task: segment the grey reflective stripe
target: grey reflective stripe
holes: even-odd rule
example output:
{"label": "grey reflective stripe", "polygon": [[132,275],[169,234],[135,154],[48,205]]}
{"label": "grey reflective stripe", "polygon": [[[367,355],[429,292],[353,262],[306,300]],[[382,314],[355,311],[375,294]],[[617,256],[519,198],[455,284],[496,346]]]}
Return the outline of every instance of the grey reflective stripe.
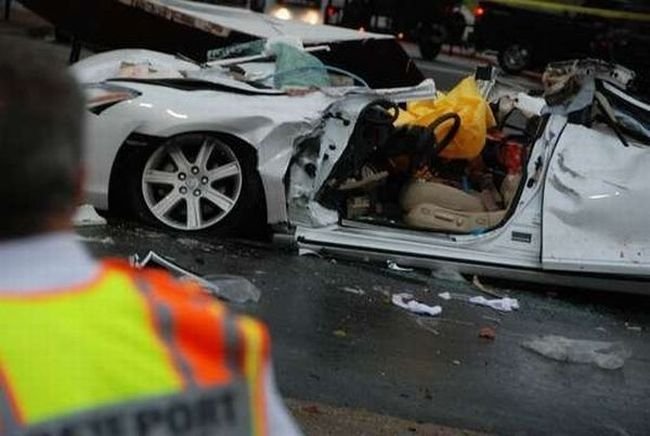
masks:
{"label": "grey reflective stripe", "polygon": [[134,401],[95,409],[32,425],[17,434],[21,436],[60,436],[64,435],[87,436],[201,436],[223,435],[236,436],[250,435],[252,430],[251,420],[253,415],[250,410],[248,391],[242,379],[238,381],[218,388],[195,390],[179,394]]}
{"label": "grey reflective stripe", "polygon": [[179,370],[188,387],[196,387],[196,383],[191,369],[186,359],[178,349],[176,342],[174,340],[174,323],[172,311],[167,305],[156,301],[152,294],[150,284],[144,279],[137,277],[135,280],[136,286],[149,302],[154,311],[155,316],[161,333],[174,362],[175,367]]}
{"label": "grey reflective stripe", "polygon": [[12,407],[12,403],[9,394],[1,382],[0,384],[0,435],[12,436],[18,434],[22,426],[16,416],[14,416],[14,410]]}
{"label": "grey reflective stripe", "polygon": [[227,361],[228,368],[231,370],[232,374],[241,374],[242,372],[238,358],[244,351],[244,345],[243,340],[240,336],[236,321],[237,318],[232,315],[228,314],[224,316],[223,325],[217,326],[223,329],[225,338]]}

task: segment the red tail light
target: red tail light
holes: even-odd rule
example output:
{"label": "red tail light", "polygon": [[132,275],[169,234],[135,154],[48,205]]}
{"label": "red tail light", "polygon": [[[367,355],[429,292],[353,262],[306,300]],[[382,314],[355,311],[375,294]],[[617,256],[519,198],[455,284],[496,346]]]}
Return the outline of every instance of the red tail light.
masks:
{"label": "red tail light", "polygon": [[337,8],[333,6],[328,6],[326,10],[326,13],[328,17],[333,17],[337,12]]}
{"label": "red tail light", "polygon": [[485,13],[486,12],[484,8],[480,6],[479,6],[475,8],[474,12],[474,16],[477,18],[478,18],[482,17]]}

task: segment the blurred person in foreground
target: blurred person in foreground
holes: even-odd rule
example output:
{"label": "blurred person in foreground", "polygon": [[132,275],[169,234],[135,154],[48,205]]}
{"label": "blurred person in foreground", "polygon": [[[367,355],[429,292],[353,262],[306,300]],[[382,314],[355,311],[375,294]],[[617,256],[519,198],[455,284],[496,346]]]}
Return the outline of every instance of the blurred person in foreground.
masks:
{"label": "blurred person in foreground", "polygon": [[70,219],[80,198],[83,175],[81,155],[84,111],[82,95],[67,71],[42,47],[24,41],[0,38],[0,174],[4,175],[0,190],[0,435],[58,436],[187,435],[294,435],[300,433],[285,408],[275,386],[270,361],[268,330],[259,321],[234,315],[192,283],[180,283],[161,271],[138,271],[119,261],[96,262],[76,239]]}

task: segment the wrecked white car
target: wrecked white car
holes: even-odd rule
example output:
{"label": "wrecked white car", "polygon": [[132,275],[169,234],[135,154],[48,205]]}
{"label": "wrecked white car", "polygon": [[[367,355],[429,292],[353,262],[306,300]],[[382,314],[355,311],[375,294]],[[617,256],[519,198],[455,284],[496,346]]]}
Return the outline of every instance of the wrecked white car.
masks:
{"label": "wrecked white car", "polygon": [[589,61],[558,65],[546,71],[547,99],[502,87],[489,74],[477,82],[490,103],[488,116],[495,120],[471,156],[450,156],[445,150],[463,130],[463,119],[452,111],[423,125],[409,124],[403,117],[419,101],[430,101],[437,94],[432,80],[415,87],[377,90],[358,85],[363,79],[334,72],[345,86],[286,91],[277,88],[272,66],[262,63],[239,63],[235,69],[199,66],[167,55],[143,51],[119,51],[93,57],[75,66],[75,73],[87,86],[90,104],[88,200],[100,209],[126,206],[142,219],[182,231],[229,230],[264,220],[277,232],[306,250],[425,268],[452,266],[461,272],[599,288],[644,292],[650,277],[650,238],[646,229],[650,200],[650,132],[650,106],[624,92],[634,73],[624,69]]}

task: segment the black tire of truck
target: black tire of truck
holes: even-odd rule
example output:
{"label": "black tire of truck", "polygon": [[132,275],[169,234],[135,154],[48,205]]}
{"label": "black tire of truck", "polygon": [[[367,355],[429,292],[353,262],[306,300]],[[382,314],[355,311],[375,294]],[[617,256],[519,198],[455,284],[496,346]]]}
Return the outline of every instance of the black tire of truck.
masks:
{"label": "black tire of truck", "polygon": [[527,68],[531,66],[532,62],[532,52],[530,47],[527,44],[511,43],[499,51],[498,56],[498,62],[500,66],[506,73],[513,74],[519,74]]}
{"label": "black tire of truck", "polygon": [[422,58],[426,60],[431,61],[435,59],[441,51],[443,43],[447,40],[448,32],[444,25],[436,23],[432,24],[425,24],[421,26],[418,38],[418,43]]}

